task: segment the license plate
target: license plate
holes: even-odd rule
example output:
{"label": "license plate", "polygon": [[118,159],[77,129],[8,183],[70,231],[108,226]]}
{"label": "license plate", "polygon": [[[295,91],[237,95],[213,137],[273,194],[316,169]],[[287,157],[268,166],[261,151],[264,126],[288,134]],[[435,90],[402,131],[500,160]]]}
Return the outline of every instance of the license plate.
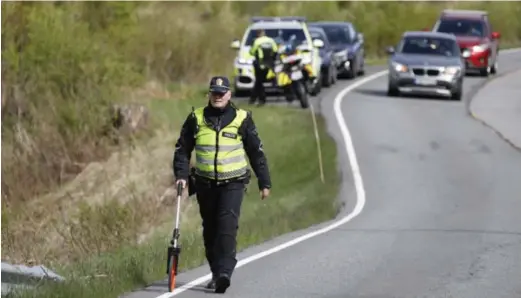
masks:
{"label": "license plate", "polygon": [[425,77],[427,78],[416,78],[415,83],[418,85],[427,85],[425,86],[432,85],[436,85],[437,82],[436,79]]}
{"label": "license plate", "polygon": [[303,71],[295,71],[291,73],[291,79],[295,81],[298,80],[299,80],[303,77],[302,72]]}

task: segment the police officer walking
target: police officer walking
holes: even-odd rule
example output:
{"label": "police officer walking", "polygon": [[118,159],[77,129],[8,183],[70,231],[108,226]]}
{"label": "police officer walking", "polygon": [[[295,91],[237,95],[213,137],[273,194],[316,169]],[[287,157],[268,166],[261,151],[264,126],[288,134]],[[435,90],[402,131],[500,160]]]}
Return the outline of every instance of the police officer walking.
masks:
{"label": "police officer walking", "polygon": [[275,59],[278,49],[277,43],[271,38],[266,35],[264,30],[261,29],[257,31],[257,36],[250,50],[250,54],[255,57],[253,64],[254,68],[255,80],[254,88],[250,100],[250,104],[256,103],[255,102],[258,97],[261,105],[266,103],[266,97],[263,83],[266,82],[266,78],[270,68],[273,68]]}
{"label": "police officer walking", "polygon": [[[173,162],[174,173],[178,183],[186,187],[189,176],[195,177],[195,190],[202,220],[204,244],[207,258],[213,277],[206,287],[223,294],[230,285],[231,277],[237,263],[236,254],[236,239],[241,205],[245,191],[251,175],[246,159],[247,156],[257,177],[261,200],[269,196],[271,187],[270,177],[266,157],[263,151],[263,145],[258,135],[251,113],[236,107],[230,102],[231,94],[229,79],[218,75],[210,80],[209,101],[207,106],[194,109],[184,122],[176,147]],[[196,158],[195,166],[191,172],[190,168],[191,153],[195,149]]]}

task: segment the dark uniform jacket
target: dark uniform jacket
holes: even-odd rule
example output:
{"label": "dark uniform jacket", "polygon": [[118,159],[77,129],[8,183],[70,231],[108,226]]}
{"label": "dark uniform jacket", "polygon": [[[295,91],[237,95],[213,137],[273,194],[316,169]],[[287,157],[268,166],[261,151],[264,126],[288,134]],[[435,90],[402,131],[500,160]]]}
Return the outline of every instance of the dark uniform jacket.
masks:
{"label": "dark uniform jacket", "polygon": [[[250,112],[244,121],[242,125],[239,129],[239,133],[243,139],[244,148],[254,172],[258,179],[258,183],[259,189],[271,188],[271,184],[267,160],[263,150],[263,145],[258,134]],[[190,160],[191,154],[195,146],[195,137],[197,121],[192,112],[185,121],[182,127],[179,139],[177,140],[173,163],[173,168],[176,179],[181,179],[188,180],[190,172]],[[222,110],[214,108],[209,104],[204,110],[204,115],[206,122],[214,124],[214,130],[220,117],[221,128],[230,124],[236,116],[236,110],[234,106],[230,103]]]}

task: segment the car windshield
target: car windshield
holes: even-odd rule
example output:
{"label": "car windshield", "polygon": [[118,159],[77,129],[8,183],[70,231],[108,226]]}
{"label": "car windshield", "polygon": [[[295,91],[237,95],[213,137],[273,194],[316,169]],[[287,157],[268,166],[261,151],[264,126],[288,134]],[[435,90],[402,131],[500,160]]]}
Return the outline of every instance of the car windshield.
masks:
{"label": "car windshield", "polygon": [[[293,39],[294,39],[295,44],[300,45],[307,42],[305,34],[303,29],[264,29],[266,36],[276,39],[277,38],[281,39],[282,42],[286,43]],[[245,44],[247,46],[251,46],[256,38],[257,36],[257,30],[250,30],[247,38]]]}
{"label": "car windshield", "polygon": [[351,40],[349,34],[348,28],[343,26],[341,27],[323,26],[325,27],[322,27],[326,34],[329,40],[332,44],[347,44],[351,43]]}
{"label": "car windshield", "polygon": [[437,29],[438,32],[450,33],[459,36],[469,36],[482,37],[485,35],[483,23],[478,20],[456,20],[449,19],[440,21],[439,25]]}
{"label": "car windshield", "polygon": [[443,38],[423,37],[417,36],[419,37],[407,37],[402,41],[401,46],[398,52],[406,54],[436,55],[441,56],[448,56],[455,57],[459,55],[459,51],[457,45],[454,40]]}

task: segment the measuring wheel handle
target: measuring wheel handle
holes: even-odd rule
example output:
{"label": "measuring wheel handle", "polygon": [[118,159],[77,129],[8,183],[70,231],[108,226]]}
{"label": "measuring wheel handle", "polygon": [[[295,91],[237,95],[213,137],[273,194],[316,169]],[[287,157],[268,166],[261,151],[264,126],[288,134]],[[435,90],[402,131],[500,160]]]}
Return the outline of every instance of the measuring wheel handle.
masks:
{"label": "measuring wheel handle", "polygon": [[181,251],[181,249],[178,243],[179,235],[180,237],[179,228],[180,206],[183,186],[180,182],[177,186],[177,205],[175,226],[172,237],[171,243],[168,249],[168,265],[167,269],[168,279],[168,287],[170,292],[173,292],[176,286],[176,278],[178,271],[179,256]]}

